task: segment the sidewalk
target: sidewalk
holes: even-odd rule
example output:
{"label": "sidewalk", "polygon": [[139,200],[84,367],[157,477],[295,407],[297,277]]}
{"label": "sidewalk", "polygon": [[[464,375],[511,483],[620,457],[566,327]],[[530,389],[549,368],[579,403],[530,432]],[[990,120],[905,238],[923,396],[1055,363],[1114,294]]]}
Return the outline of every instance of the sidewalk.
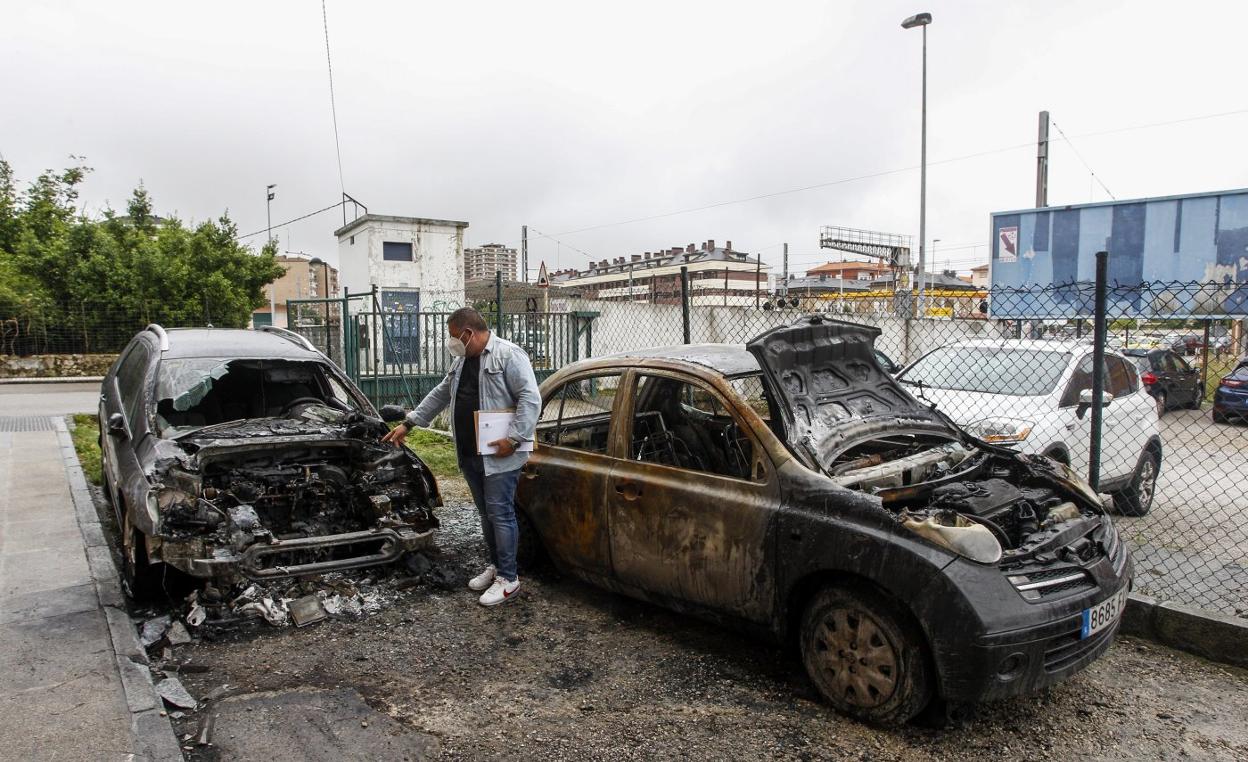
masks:
{"label": "sidewalk", "polygon": [[62,418],[0,418],[0,644],[0,748],[8,759],[181,759],[181,754],[154,690],[122,601],[116,573]]}

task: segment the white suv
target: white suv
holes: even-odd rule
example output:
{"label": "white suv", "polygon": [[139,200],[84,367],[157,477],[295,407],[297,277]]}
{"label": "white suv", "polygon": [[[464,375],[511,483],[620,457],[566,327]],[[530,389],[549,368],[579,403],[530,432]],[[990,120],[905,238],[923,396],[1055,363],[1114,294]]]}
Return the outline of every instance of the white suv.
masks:
{"label": "white suv", "polygon": [[[1085,474],[1088,466],[1091,421],[1093,350],[1090,343],[1065,341],[1003,340],[974,340],[942,347],[924,355],[897,376],[915,395],[932,402],[970,433],[985,441],[1010,446],[1023,452],[1048,455]],[[1115,508],[1125,515],[1144,516],[1151,507],[1163,455],[1156,404],[1139,380],[1135,366],[1116,352],[1107,351],[1099,491],[1113,495]]]}

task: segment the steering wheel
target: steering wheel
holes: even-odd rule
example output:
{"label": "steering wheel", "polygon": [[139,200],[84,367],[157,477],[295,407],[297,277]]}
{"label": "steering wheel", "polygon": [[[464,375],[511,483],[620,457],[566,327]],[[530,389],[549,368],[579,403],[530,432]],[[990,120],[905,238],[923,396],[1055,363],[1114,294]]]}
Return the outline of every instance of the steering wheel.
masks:
{"label": "steering wheel", "polygon": [[298,405],[312,403],[325,405],[324,401],[319,398],[308,396],[297,398],[284,405],[279,413],[279,417],[287,415],[292,409]]}

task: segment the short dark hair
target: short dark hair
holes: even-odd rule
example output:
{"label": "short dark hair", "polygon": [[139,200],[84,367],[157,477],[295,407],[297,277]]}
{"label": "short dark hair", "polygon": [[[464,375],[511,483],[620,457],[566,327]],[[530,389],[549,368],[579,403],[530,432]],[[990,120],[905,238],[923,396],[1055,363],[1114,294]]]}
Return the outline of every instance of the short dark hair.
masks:
{"label": "short dark hair", "polygon": [[476,331],[483,331],[488,330],[488,325],[480,312],[472,307],[463,307],[454,311],[447,320],[448,327],[455,328],[464,328]]}

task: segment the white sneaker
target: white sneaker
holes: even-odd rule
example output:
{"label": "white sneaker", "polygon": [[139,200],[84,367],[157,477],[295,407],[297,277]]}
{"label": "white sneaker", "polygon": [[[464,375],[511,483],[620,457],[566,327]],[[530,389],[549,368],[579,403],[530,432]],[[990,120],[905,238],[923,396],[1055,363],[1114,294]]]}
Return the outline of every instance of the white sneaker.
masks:
{"label": "white sneaker", "polygon": [[479,597],[479,604],[486,606],[492,606],[500,604],[514,597],[520,586],[519,579],[509,581],[500,576],[496,576],[490,588]]}
{"label": "white sneaker", "polygon": [[489,588],[496,577],[496,567],[490,564],[481,574],[469,580],[468,587],[475,592],[481,592]]}

